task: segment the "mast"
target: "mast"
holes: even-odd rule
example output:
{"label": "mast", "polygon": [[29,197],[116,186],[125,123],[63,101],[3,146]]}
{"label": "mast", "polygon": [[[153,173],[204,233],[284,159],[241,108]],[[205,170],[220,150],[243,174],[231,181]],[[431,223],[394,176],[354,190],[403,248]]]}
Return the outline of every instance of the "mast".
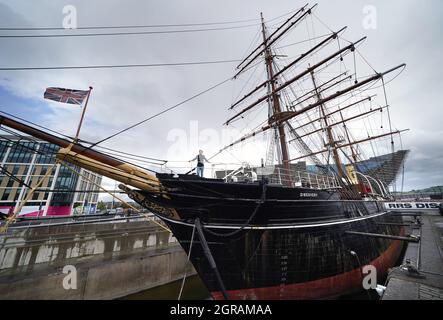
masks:
{"label": "mast", "polygon": [[[275,74],[274,75],[275,78],[282,74],[290,68],[296,65],[307,56],[312,53],[315,52],[330,41],[337,38],[337,35],[345,30],[348,27],[344,27],[338,31],[333,33],[328,37],[312,48],[307,51],[303,53],[296,59],[284,67]],[[229,109],[233,109],[237,105],[258,91],[262,88],[266,86],[267,80],[257,86],[251,91],[240,99],[233,103]],[[332,81],[336,79],[331,79]]]}
{"label": "mast", "polygon": [[[345,119],[342,116],[340,121],[334,122],[332,123],[328,122],[330,128],[331,128],[338,125],[343,123],[344,124],[347,122],[372,113],[383,110],[386,106],[382,107],[381,107],[367,111]],[[313,134],[323,130],[323,128],[318,128],[318,129],[308,132],[298,137],[302,138]],[[289,143],[290,143],[295,140],[294,139],[289,141]],[[328,116],[328,114],[326,114],[326,119]],[[353,141],[348,141],[351,142]]]}
{"label": "mast", "polygon": [[[351,44],[330,55],[326,58],[302,72],[298,74],[292,78],[288,80],[275,89],[275,92],[279,92],[291,84],[305,76],[309,74],[310,72],[315,70],[337,56],[347,51],[352,49],[359,43],[366,39],[366,37],[364,37]],[[248,106],[243,109],[235,115],[233,116],[224,123],[227,125],[233,120],[237,118],[242,114],[269,98],[273,93],[267,94],[261,97],[257,100]]]}
{"label": "mast", "polygon": [[[237,67],[237,69],[242,66],[241,70],[236,73],[234,77],[235,78],[241,73],[256,59],[263,53],[275,42],[288,31],[296,25],[301,21],[309,14],[311,14],[313,8],[314,8],[318,5],[316,4],[306,11],[303,9],[308,5],[306,5],[300,9],[276,30],[268,37],[263,37],[263,43],[250,53]],[[303,14],[277,35],[274,35],[281,29],[286,25],[296,16],[301,12],[305,12]],[[261,50],[257,52],[262,46],[264,47]],[[255,53],[255,54],[251,59],[250,57]]]}
{"label": "mast", "polygon": [[[326,114],[326,117],[328,117],[338,112],[340,112],[351,107],[360,103],[367,100],[371,100],[373,96],[374,98],[376,95],[374,94],[362,99],[352,103],[340,108],[339,109]],[[293,129],[296,130],[297,130],[314,123],[321,120],[323,118],[321,117],[314,119],[295,128]]]}
{"label": "mast", "polygon": [[[280,117],[271,123],[269,123],[261,128],[250,133],[245,135],[237,140],[222,148],[219,152],[224,150],[253,137],[270,129],[275,127],[277,123],[278,124],[284,123],[293,118],[317,107],[322,103],[324,103],[334,99],[371,82],[375,81],[388,74],[398,69],[407,66],[404,62],[403,64],[399,65],[381,73],[377,73],[355,84],[344,89],[338,91],[326,97],[299,110],[285,113]],[[368,97],[361,100],[342,108],[342,110],[365,100],[369,99],[371,97]],[[312,155],[314,154],[310,154],[301,157],[301,158]],[[228,122],[232,121],[233,117],[227,121]],[[311,69],[312,71],[313,66],[307,70]],[[330,112],[329,114],[336,113],[334,112]],[[292,161],[297,159],[289,159]],[[268,98],[268,95],[264,96]]]}
{"label": "mast", "polygon": [[[282,112],[280,103],[279,96],[276,91],[274,74],[273,67],[273,56],[270,47],[267,43],[266,31],[262,12],[260,13],[261,17],[262,29],[263,41],[265,48],[265,60],[267,72],[268,80],[270,87],[272,103],[273,115],[278,116]],[[284,124],[280,122],[277,126],[278,132],[283,165],[288,171],[288,175],[290,170],[288,148],[285,136]]]}
{"label": "mast", "polygon": [[[311,13],[313,7],[305,11],[303,7],[293,15],[281,26],[268,37],[262,12],[260,13],[262,29],[262,43],[237,66],[238,71],[234,77],[235,78],[246,69],[254,61],[263,54],[265,61],[267,76],[266,80],[262,82],[241,98],[232,103],[229,109],[231,110],[266,87],[268,92],[248,104],[225,121],[226,126],[240,117],[245,113],[264,102],[268,102],[269,114],[266,124],[226,146],[222,148],[219,152],[224,150],[266,131],[272,129],[278,134],[277,153],[280,157],[279,163],[283,163],[285,169],[290,169],[290,163],[295,160],[307,157],[314,157],[314,163],[318,163],[315,156],[324,152],[330,152],[337,168],[336,173],[340,181],[346,179],[348,175],[343,168],[339,153],[345,146],[350,148],[352,158],[351,163],[355,163],[359,157],[353,145],[383,136],[370,137],[359,141],[352,141],[346,122],[366,115],[382,109],[380,108],[361,113],[346,119],[343,116],[342,111],[366,100],[370,100],[372,95],[342,107],[338,105],[338,110],[332,111],[327,110],[326,103],[352,91],[383,78],[387,74],[406,65],[402,64],[381,73],[376,72],[372,75],[345,88],[329,93],[337,86],[352,78],[346,71],[318,85],[316,81],[315,73],[326,64],[325,68],[340,56],[341,61],[344,55],[355,51],[356,46],[367,38],[363,37],[331,53],[319,61],[281,82],[278,81],[280,76],[309,56],[323,48],[339,36],[347,27],[344,27],[337,31],[325,36],[321,41],[281,69],[277,68],[275,62],[273,54],[273,45],[281,36]],[[325,149],[313,153],[301,138],[323,130],[315,128],[302,136],[294,131],[310,124],[314,124],[316,120],[323,122],[326,136],[324,143]],[[280,92],[297,81],[303,81],[308,77],[312,79],[313,88],[299,96],[293,92],[295,98],[286,108],[281,105]],[[291,126],[290,120],[317,107],[319,114],[317,119],[313,120],[307,115],[309,121],[295,128]],[[297,142],[304,155],[300,157],[289,159],[288,144],[291,142]],[[335,133],[332,127],[343,123],[346,139]],[[338,112],[341,120],[337,122],[333,120],[329,116]],[[286,142],[286,134],[290,134],[294,139]],[[398,133],[391,130],[391,134]],[[307,101],[308,105],[303,104]]]}
{"label": "mast", "polygon": [[[327,133],[328,142],[327,145],[328,147],[332,148],[333,156],[335,164],[336,164],[338,176],[340,178],[340,182],[342,177],[344,177],[344,173],[341,165],[341,161],[336,147],[336,142],[338,142],[334,140],[334,137],[332,132],[332,128],[329,124],[326,115],[324,103],[320,103],[320,109],[323,116],[323,119]],[[319,103],[322,99],[317,87],[314,75],[314,71],[311,71],[311,77],[313,84],[316,96],[317,96],[317,100]]]}
{"label": "mast", "polygon": [[[350,144],[352,141],[350,137],[349,131],[346,125],[346,122],[341,111],[341,109],[338,110],[341,112],[339,112],[343,125],[344,130],[348,141]],[[357,152],[354,150],[353,145],[349,145],[350,149],[353,161],[354,161],[354,164],[357,163]],[[380,110],[383,108],[379,108]]]}
{"label": "mast", "polygon": [[[338,150],[349,146],[359,144],[368,141],[377,139],[382,137],[389,136],[395,134],[399,134],[403,132],[410,130],[408,129],[402,129],[404,130],[400,130],[392,131],[387,133],[374,136],[371,136],[367,138],[336,146]],[[328,149],[325,149],[318,151],[310,154],[291,159],[291,161],[293,161],[301,159],[310,156],[319,154],[324,153],[328,151]]]}
{"label": "mast", "polygon": [[[352,75],[350,75],[331,84],[327,86],[324,84],[319,85],[313,90],[304,94],[297,99],[293,101],[291,107],[293,108],[313,98],[317,98],[317,90],[319,94],[320,94],[325,91],[330,89],[342,83],[343,82],[348,80],[352,78]],[[304,97],[307,96],[304,100],[299,100]],[[308,95],[312,93],[313,92],[315,92],[311,95]],[[296,102],[295,104],[293,103]]]}

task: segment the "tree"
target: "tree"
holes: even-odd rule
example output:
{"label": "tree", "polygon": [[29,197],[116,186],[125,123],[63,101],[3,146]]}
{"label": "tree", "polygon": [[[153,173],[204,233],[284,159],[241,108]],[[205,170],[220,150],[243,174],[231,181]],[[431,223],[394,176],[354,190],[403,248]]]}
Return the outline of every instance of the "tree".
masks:
{"label": "tree", "polygon": [[130,208],[130,207],[127,203],[123,203],[123,202],[119,204],[119,208],[120,207],[124,209]]}
{"label": "tree", "polygon": [[105,203],[103,201],[99,201],[97,205],[97,209],[100,211],[106,211],[107,208]]}

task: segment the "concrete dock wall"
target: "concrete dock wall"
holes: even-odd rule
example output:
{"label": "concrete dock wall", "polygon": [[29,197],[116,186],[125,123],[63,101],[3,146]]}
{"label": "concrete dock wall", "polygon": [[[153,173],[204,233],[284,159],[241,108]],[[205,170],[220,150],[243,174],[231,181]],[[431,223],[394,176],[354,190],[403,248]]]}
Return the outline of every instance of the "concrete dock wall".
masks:
{"label": "concrete dock wall", "polygon": [[[124,221],[49,226],[34,228],[10,228],[7,234],[0,236],[0,299],[113,299],[121,297],[180,279],[183,275],[187,259],[186,255],[174,237],[162,228],[149,221]],[[190,264],[187,267],[187,274],[195,274],[194,270]],[[72,284],[76,275],[76,285]]]}

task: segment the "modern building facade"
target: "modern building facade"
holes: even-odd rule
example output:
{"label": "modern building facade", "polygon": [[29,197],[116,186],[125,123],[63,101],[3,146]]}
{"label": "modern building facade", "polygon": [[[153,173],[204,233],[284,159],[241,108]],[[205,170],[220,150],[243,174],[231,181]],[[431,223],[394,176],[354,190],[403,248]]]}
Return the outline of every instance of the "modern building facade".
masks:
{"label": "modern building facade", "polygon": [[[392,185],[395,181],[400,172],[410,150],[399,150],[395,152],[369,158],[369,159],[360,161],[355,164],[357,171],[364,174],[379,180],[383,182],[384,185],[388,186]],[[320,173],[319,168],[314,165],[306,165],[306,168],[309,172]],[[330,166],[333,172],[337,172],[336,164],[331,164]],[[343,163],[342,168],[346,173],[346,168]]]}
{"label": "modern building facade", "polygon": [[[95,213],[98,199],[98,187],[91,182],[62,165],[58,164],[54,167],[57,152],[59,147],[44,141],[40,141],[34,138],[20,137],[12,135],[0,135],[0,212],[9,214],[17,210],[26,197],[31,187],[35,186],[46,174],[51,167],[53,168],[51,172],[41,185],[23,207],[19,213],[34,216],[45,216]],[[102,180],[101,176],[78,167],[72,166],[71,168],[100,185]]]}

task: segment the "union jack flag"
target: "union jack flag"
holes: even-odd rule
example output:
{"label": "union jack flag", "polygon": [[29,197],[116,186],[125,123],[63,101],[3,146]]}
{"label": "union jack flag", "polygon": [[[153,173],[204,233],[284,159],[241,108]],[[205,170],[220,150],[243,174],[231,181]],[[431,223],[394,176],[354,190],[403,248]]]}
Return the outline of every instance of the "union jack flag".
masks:
{"label": "union jack flag", "polygon": [[61,88],[54,87],[50,87],[46,89],[44,94],[44,98],[47,99],[63,103],[81,105],[87,96],[90,91],[77,90]]}

